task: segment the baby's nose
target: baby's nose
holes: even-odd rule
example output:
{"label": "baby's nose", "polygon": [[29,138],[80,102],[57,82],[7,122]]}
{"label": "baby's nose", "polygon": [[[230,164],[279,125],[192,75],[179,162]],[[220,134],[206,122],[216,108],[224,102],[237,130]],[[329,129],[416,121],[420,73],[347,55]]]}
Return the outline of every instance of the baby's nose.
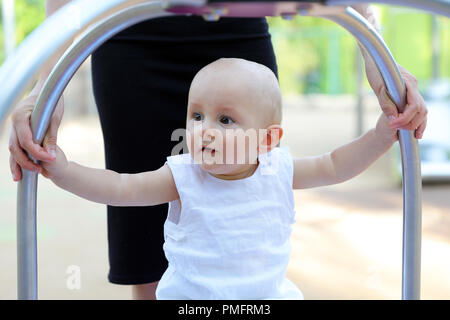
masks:
{"label": "baby's nose", "polygon": [[211,121],[207,120],[206,120],[201,124],[202,126],[202,135],[205,136],[214,136],[215,134],[216,129]]}
{"label": "baby's nose", "polygon": [[211,140],[215,138],[217,134],[216,129],[212,128],[208,128],[203,130],[203,135],[204,139]]}

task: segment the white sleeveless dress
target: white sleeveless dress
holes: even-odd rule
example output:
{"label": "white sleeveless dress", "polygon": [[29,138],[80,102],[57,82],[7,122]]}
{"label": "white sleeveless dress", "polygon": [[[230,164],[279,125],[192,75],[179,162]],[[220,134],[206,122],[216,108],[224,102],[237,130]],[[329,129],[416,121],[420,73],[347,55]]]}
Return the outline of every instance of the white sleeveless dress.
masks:
{"label": "white sleeveless dress", "polygon": [[271,152],[259,156],[259,164],[252,176],[238,180],[224,180],[214,177],[194,162],[190,154],[184,154],[167,157],[167,162],[172,172],[181,201],[181,208],[178,200],[170,202],[168,216],[164,226],[165,242],[163,246],[169,265],[162,277],[156,291],[157,299],[303,299],[303,293],[285,276],[290,254],[290,236],[295,214],[292,186],[293,178],[293,162],[288,146],[274,148]]}

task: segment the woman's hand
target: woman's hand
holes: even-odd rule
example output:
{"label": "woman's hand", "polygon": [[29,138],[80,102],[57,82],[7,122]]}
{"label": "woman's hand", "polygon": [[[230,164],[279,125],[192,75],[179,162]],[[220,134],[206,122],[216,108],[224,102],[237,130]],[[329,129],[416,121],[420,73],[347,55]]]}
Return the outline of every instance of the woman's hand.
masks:
{"label": "woman's hand", "polygon": [[[406,104],[404,112],[399,115],[397,108],[388,95],[382,78],[373,60],[364,48],[360,44],[361,52],[364,58],[365,64],[366,75],[370,85],[378,98],[379,103],[383,111],[388,118],[394,117],[396,119],[390,121],[390,125],[395,129],[416,130],[414,135],[416,139],[421,139],[427,123],[427,109],[424,100],[420,94],[418,89],[417,80],[414,76],[405,69],[399,65],[400,72],[405,84],[406,90]],[[359,4],[351,6],[370,22],[380,35],[381,34],[379,26],[372,8],[369,4]]]}
{"label": "woman's hand", "polygon": [[414,130],[415,134],[414,135],[416,139],[421,139],[427,123],[427,115],[428,111],[424,100],[419,92],[416,78],[403,67],[399,66],[400,71],[406,87],[406,105],[403,113],[399,114],[395,105],[389,97],[383,84],[378,90],[374,90],[383,111],[388,117],[394,116],[390,122],[391,128],[395,129]]}
{"label": "woman's hand", "polygon": [[43,147],[33,141],[30,123],[30,117],[37,100],[37,95],[30,95],[19,103],[12,113],[12,125],[9,143],[10,157],[10,168],[14,182],[22,179],[22,173],[21,168],[39,173],[43,172],[42,166],[33,162],[27,155],[26,151],[37,160],[44,161],[54,161],[56,153],[57,131],[61,122],[64,110],[64,105],[63,98],[60,99],[51,118],[49,127],[43,142]]}

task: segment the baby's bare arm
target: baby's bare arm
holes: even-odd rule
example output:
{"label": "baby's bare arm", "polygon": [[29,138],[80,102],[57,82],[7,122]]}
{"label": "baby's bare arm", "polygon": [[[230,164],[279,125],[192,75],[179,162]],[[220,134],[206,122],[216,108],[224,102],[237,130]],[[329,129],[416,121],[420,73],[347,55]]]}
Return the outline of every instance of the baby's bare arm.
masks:
{"label": "baby's bare arm", "polygon": [[[380,157],[389,150],[395,141],[394,137],[377,133],[376,129],[372,129],[365,134],[349,143],[338,148],[333,151],[323,155],[314,157],[294,158],[294,168],[293,189],[299,189],[310,188],[340,183],[350,179],[356,176],[365,170]],[[385,122],[384,115],[379,119],[379,123]]]}
{"label": "baby's bare arm", "polygon": [[68,191],[88,200],[114,206],[151,206],[169,202],[179,198],[175,183],[170,169],[167,164],[163,165],[160,169],[152,171],[134,174],[120,174],[111,170],[88,168],[71,161],[61,177],[53,177],[52,180],[58,186]]}
{"label": "baby's bare arm", "polygon": [[180,198],[173,178],[171,170],[167,164],[167,163],[157,170],[135,174],[121,174],[120,177],[121,183],[118,198],[121,199],[121,203],[115,206],[143,206],[156,205],[169,202]]}

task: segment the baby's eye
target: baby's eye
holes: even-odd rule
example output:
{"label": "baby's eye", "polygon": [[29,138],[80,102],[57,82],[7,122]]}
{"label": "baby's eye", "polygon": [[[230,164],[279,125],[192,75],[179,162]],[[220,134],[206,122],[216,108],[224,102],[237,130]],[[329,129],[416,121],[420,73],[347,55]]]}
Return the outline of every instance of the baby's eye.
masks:
{"label": "baby's eye", "polygon": [[220,119],[221,123],[226,124],[230,124],[234,122],[230,117],[224,116]]}
{"label": "baby's eye", "polygon": [[195,121],[199,121],[203,120],[200,118],[202,118],[200,114],[198,113],[193,113],[193,117]]}

